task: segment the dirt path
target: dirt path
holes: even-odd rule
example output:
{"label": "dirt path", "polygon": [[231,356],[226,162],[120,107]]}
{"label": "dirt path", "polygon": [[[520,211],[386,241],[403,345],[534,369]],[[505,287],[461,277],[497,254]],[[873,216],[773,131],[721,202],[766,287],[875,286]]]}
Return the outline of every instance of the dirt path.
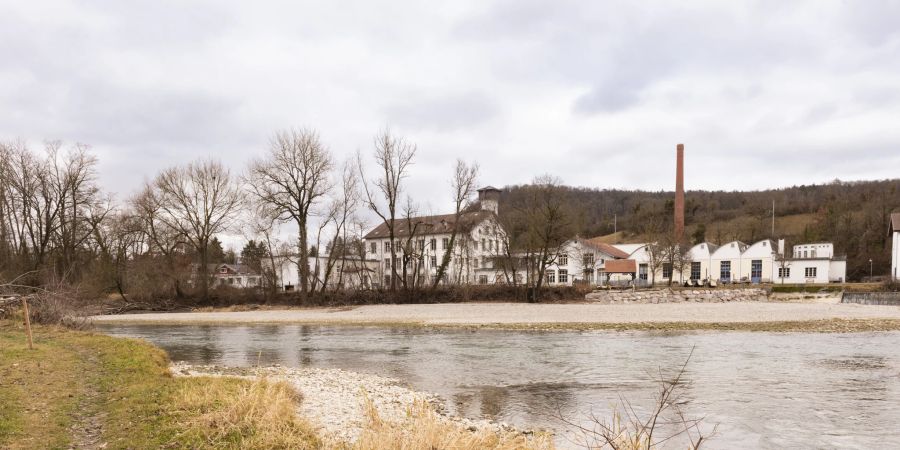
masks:
{"label": "dirt path", "polygon": [[[74,413],[73,422],[70,428],[72,442],[71,449],[86,450],[95,450],[107,448],[106,443],[101,442],[105,414],[99,412],[102,395],[98,388],[96,376],[84,381],[84,388],[80,395],[79,401]],[[83,365],[92,366],[97,366],[101,363],[99,358],[93,350],[88,348],[73,348],[72,350],[80,356]],[[84,371],[90,374],[91,371]]]}

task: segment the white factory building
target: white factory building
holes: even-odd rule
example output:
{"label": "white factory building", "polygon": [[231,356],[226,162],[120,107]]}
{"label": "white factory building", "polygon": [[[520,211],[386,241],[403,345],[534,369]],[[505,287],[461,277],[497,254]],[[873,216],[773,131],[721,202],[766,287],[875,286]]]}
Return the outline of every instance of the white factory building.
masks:
{"label": "white factory building", "polygon": [[[670,263],[660,262],[654,263],[653,246],[649,244],[611,244],[613,248],[620,250],[626,257],[619,255],[609,257],[634,261],[634,272],[633,277],[638,285],[648,285],[652,283],[659,285],[692,283],[699,284],[751,284],[766,283],[795,284],[843,282],[846,278],[846,259],[841,257],[835,257],[833,243],[815,243],[795,245],[790,253],[785,253],[784,239],[777,243],[767,239],[748,245],[737,240],[720,246],[707,242],[700,243],[689,249],[681,270]],[[572,284],[572,259],[567,257],[566,277],[561,280],[557,273],[550,284]],[[596,285],[603,285],[607,278],[595,276],[591,279],[579,276],[574,279],[589,281]],[[895,265],[899,250],[898,245],[897,231],[895,235]],[[569,243],[567,253],[571,253],[573,244]],[[584,262],[575,261],[582,267]]]}
{"label": "white factory building", "polygon": [[[394,239],[392,243],[387,225],[382,223],[364,236],[366,248],[366,259],[378,261],[374,279],[374,286],[390,287],[392,271],[397,278],[398,287],[405,279],[408,284],[421,285],[431,284],[436,278],[445,253],[449,249],[452,233],[457,230],[449,266],[441,283],[448,284],[493,284],[501,280],[494,263],[498,256],[504,253],[508,235],[499,222],[498,213],[500,190],[490,186],[478,190],[479,202],[463,212],[458,222],[454,214],[423,216],[396,220]],[[392,246],[395,250],[395,260],[390,259]]]}

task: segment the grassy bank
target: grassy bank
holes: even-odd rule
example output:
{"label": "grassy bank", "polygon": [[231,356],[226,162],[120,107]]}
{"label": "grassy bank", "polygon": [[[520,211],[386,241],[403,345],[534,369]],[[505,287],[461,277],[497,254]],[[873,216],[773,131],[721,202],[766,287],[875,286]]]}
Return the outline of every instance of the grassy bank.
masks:
{"label": "grassy bank", "polygon": [[164,352],[148,343],[56,327],[35,327],[35,350],[28,350],[23,328],[19,323],[0,319],[0,417],[0,449],[78,448],[143,449],[171,448],[262,449],[349,449],[371,450],[402,448],[508,449],[553,448],[547,439],[529,440],[517,434],[470,433],[456,425],[445,423],[430,411],[410,411],[409,423],[386,423],[370,411],[368,427],[359,443],[352,445],[320,439],[311,425],[296,413],[300,396],[289,384],[275,380],[220,377],[171,377],[169,362]]}
{"label": "grassy bank", "polygon": [[[53,327],[35,327],[35,350],[28,350],[21,327],[2,320],[0,328],[0,404],[0,448],[22,449],[86,447],[129,448],[318,448],[321,444],[309,427],[293,411],[296,399],[290,388],[277,383],[262,381],[256,383],[228,378],[172,378],[168,371],[168,361],[164,352],[146,343]],[[253,416],[254,406],[261,406],[257,410],[274,412],[276,416]]]}

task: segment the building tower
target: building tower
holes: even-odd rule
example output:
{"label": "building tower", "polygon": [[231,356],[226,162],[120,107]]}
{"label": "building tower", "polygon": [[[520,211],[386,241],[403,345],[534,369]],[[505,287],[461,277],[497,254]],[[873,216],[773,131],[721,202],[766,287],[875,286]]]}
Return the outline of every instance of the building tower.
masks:
{"label": "building tower", "polygon": [[482,210],[492,211],[494,214],[498,214],[499,208],[499,202],[501,190],[491,186],[488,186],[477,190],[480,204]]}
{"label": "building tower", "polygon": [[685,224],[685,204],[684,181],[684,144],[677,144],[676,181],[676,186],[674,206],[674,236],[676,240],[680,241],[684,238]]}

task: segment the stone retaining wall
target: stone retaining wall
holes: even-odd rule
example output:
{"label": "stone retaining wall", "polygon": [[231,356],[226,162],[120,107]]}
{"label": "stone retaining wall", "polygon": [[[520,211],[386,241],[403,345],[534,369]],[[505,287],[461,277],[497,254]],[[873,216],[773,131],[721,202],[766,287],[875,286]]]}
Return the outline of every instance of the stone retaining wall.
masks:
{"label": "stone retaining wall", "polygon": [[880,292],[858,293],[849,292],[843,294],[842,303],[854,303],[868,305],[896,305],[900,306],[900,292]]}
{"label": "stone retaining wall", "polygon": [[741,301],[768,301],[768,291],[760,288],[732,289],[666,289],[611,291],[596,291],[586,295],[585,299],[589,301],[608,304],[627,303],[671,303],[692,302],[715,303]]}

